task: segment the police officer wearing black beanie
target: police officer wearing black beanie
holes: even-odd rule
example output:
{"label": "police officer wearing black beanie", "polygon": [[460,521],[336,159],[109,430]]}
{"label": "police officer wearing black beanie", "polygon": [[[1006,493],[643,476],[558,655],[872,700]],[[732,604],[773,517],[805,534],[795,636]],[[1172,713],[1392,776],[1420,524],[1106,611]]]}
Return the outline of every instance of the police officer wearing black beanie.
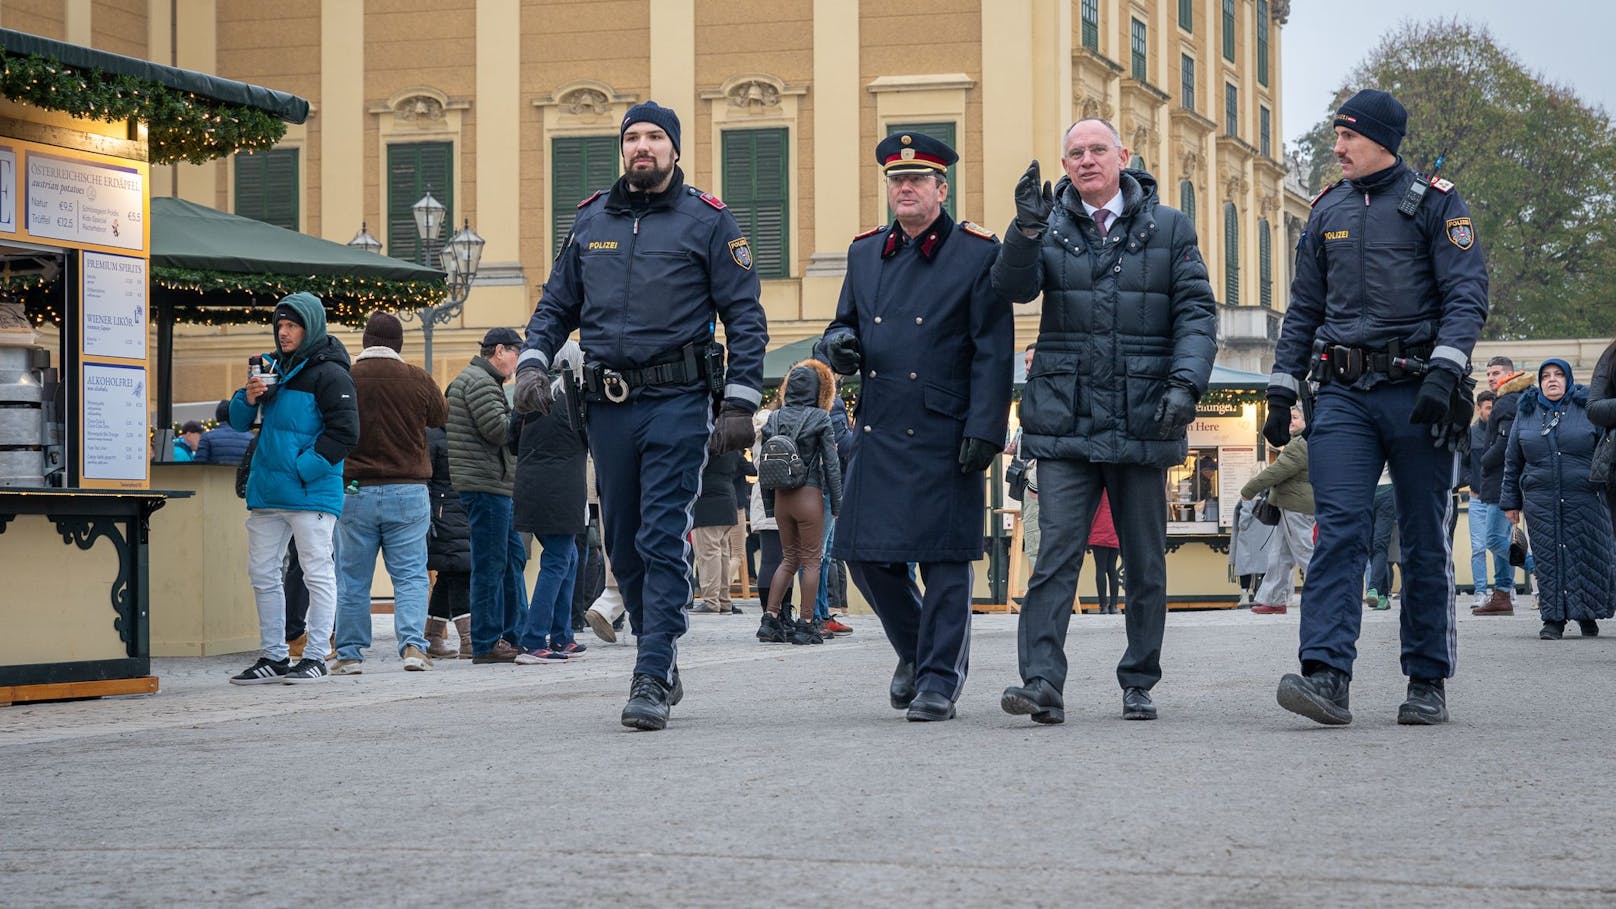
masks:
{"label": "police officer wearing black beanie", "polygon": [[1470,355],[1488,312],[1486,267],[1471,215],[1451,182],[1417,175],[1397,154],[1407,126],[1407,111],[1391,94],[1369,88],[1342,103],[1334,119],[1335,153],[1344,177],[1317,195],[1298,250],[1292,289],[1267,393],[1269,410],[1262,434],[1276,447],[1289,441],[1290,410],[1309,389],[1309,378],[1319,382],[1308,442],[1319,529],[1317,549],[1304,585],[1300,640],[1301,674],[1286,674],[1277,689],[1280,706],[1325,725],[1351,722],[1348,693],[1360,627],[1363,566],[1367,559],[1373,496],[1382,467],[1389,466],[1403,544],[1402,671],[1409,679],[1406,699],[1396,714],[1401,725],[1446,723],[1445,679],[1454,675],[1457,662],[1449,513],[1459,440],[1466,436],[1471,413]]}
{"label": "police officer wearing black beanie", "polygon": [[[684,692],[677,668],[677,641],[687,629],[686,611],[693,599],[691,553],[685,542],[707,452],[740,451],[755,440],[751,417],[760,403],[767,328],[751,246],[723,201],[687,184],[678,165],[681,125],[674,111],[648,100],[630,107],[619,125],[624,177],[580,202],[577,218],[556,260],[527,329],[527,340],[518,365],[514,405],[519,412],[548,412],[551,405],[550,359],[575,328],[580,332],[588,433],[601,493],[605,550],[638,634],[636,665],[622,724],[641,730],[661,730]],[[714,312],[724,324],[728,356],[712,353]]]}

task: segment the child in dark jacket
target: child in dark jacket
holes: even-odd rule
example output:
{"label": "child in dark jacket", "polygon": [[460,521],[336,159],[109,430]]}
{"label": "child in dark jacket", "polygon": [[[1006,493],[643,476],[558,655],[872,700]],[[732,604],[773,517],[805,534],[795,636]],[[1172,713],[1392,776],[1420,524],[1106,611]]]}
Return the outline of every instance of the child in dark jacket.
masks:
{"label": "child in dark jacket", "polygon": [[[842,493],[840,464],[829,415],[834,386],[829,368],[816,360],[806,360],[793,366],[782,389],[783,407],[768,418],[760,436],[764,441],[780,433],[790,434],[807,469],[807,480],[797,488],[763,489],[765,511],[777,520],[783,557],[769,585],[768,613],[758,637],[799,644],[822,644],[824,637],[808,606],[818,591],[821,568],[823,529],[827,519],[839,513]],[[781,600],[800,568],[803,574],[800,602],[804,603],[805,620],[780,622]],[[829,493],[829,516],[825,508],[825,493]]]}

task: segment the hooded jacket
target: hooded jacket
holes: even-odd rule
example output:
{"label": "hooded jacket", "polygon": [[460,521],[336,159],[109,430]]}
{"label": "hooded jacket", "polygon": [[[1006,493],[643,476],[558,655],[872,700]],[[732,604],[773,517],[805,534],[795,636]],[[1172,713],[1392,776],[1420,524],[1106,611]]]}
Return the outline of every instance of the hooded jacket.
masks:
{"label": "hooded jacket", "polygon": [[1158,201],[1156,179],[1144,171],[1129,169],[1119,175],[1124,208],[1102,237],[1069,177],[1062,177],[1055,189],[1057,202],[1041,237],[1029,238],[1012,225],[992,272],[994,288],[1013,302],[1027,302],[1044,294],[1037,346],[1021,402],[1022,458],[1080,458],[1092,462],[1147,464],[1162,467],[1182,462],[1188,452],[1185,429],[1156,423],[1155,413],[1170,383],[1189,389],[1197,400],[1206,390],[1216,350],[1216,303],[1190,218]]}
{"label": "hooded jacket", "polygon": [[[835,384],[829,368],[819,361],[810,359],[799,362],[792,367],[781,389],[783,406],[769,417],[760,435],[761,441],[787,430],[794,430],[794,438],[800,458],[808,465],[806,485],[825,490],[830,495],[830,513],[835,516],[841,512],[842,476],[835,439],[829,416]],[[776,491],[768,489],[763,492],[765,511],[772,516]]]}
{"label": "hooded jacket", "polygon": [[424,429],[443,426],[446,418],[446,400],[433,379],[421,367],[405,362],[397,351],[383,345],[363,349],[350,370],[357,391],[362,439],[346,459],[344,478],[365,485],[429,482],[433,472]]}
{"label": "hooded jacket", "polygon": [[1539,611],[1544,622],[1610,618],[1616,609],[1616,551],[1609,514],[1602,491],[1589,482],[1589,470],[1599,431],[1589,420],[1587,387],[1573,384],[1572,368],[1562,359],[1549,359],[1541,366],[1557,365],[1565,372],[1567,389],[1559,401],[1549,401],[1538,386],[1523,392],[1511,427],[1499,505],[1506,510],[1523,510],[1530,533],[1539,590]]}
{"label": "hooded jacket", "polygon": [[256,420],[262,423],[249,474],[246,497],[248,509],[275,509],[342,514],[344,459],[360,440],[356,390],[350,374],[348,353],[338,340],[327,334],[324,306],[315,295],[297,292],[280,301],[295,308],[305,327],[305,341],[290,355],[280,355],[277,344],[264,358],[266,371],[273,370],[278,382],[254,405],[247,403],[245,387],[236,391],[230,402],[230,423],[236,430],[247,431]]}
{"label": "hooded jacket", "polygon": [[1487,423],[1487,445],[1479,460],[1481,471],[1479,485],[1473,489],[1484,503],[1499,504],[1509,437],[1523,393],[1532,389],[1532,377],[1522,370],[1505,378],[1499,385],[1493,409]]}

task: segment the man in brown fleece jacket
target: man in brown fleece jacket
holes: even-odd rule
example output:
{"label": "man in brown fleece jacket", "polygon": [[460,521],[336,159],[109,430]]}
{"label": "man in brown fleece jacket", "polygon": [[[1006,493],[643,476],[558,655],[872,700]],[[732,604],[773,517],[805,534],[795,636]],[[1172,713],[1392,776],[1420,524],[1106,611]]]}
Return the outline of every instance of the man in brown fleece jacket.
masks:
{"label": "man in brown fleece jacket", "polygon": [[334,675],[352,675],[361,672],[365,649],[371,645],[370,593],[378,551],[382,553],[395,591],[394,619],[397,645],[405,670],[420,671],[432,668],[425,631],[428,603],[427,537],[430,527],[429,481],[433,473],[424,430],[446,423],[446,402],[435,381],[422,369],[402,360],[403,329],[399,320],[388,313],[375,313],[367,320],[362,349],[350,370],[356,388],[361,441],[349,454],[343,470],[347,496],[335,533],[338,598],[335,632],[336,658],[330,669]]}

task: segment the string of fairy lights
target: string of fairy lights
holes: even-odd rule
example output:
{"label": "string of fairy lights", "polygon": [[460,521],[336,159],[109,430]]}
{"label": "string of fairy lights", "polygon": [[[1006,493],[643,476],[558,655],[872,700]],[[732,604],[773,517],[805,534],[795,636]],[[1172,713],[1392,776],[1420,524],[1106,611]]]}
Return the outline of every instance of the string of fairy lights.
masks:
{"label": "string of fairy lights", "polygon": [[112,122],[134,119],[147,125],[148,158],[152,164],[192,163],[202,164],[238,151],[253,151],[271,148],[285,135],[286,123],[271,113],[244,105],[228,103],[130,75],[75,68],[38,56],[0,52],[0,95],[11,100],[80,117]]}

